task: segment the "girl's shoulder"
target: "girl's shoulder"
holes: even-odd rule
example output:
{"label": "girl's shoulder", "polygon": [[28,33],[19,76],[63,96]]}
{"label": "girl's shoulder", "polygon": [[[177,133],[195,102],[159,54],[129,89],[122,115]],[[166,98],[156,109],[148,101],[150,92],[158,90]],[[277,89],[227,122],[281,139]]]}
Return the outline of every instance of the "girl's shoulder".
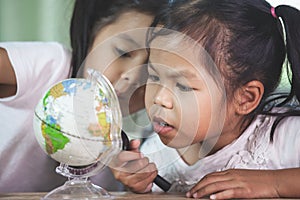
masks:
{"label": "girl's shoulder", "polygon": [[64,45],[58,42],[34,41],[21,42],[17,41],[18,42],[0,42],[0,47],[6,50],[10,61],[15,71],[20,70],[27,70],[28,73],[33,68],[36,72],[37,67],[42,69],[47,65],[53,64],[53,68],[58,68],[59,64],[63,66],[62,68],[69,68],[70,66],[71,54],[71,50]]}
{"label": "girl's shoulder", "polygon": [[[299,142],[300,144],[300,116],[289,116],[285,117],[278,121],[279,117],[277,116],[260,116],[259,118],[262,122],[258,128],[257,126],[257,131],[254,135],[251,144],[256,147],[252,149],[254,154],[261,152],[261,157],[265,159],[268,167],[276,168],[280,168],[299,167],[300,149]],[[283,112],[282,107],[274,111]],[[273,136],[271,136],[272,128],[274,128]],[[277,122],[278,124],[274,126]]]}
{"label": "girl's shoulder", "polygon": [[[263,127],[265,127],[261,130],[265,132],[267,128],[267,132],[270,132],[272,127],[276,124],[276,129],[274,126],[274,136],[275,138],[277,134],[300,134],[300,116],[291,115],[283,116],[285,117],[280,116],[266,115],[259,115],[256,120],[260,121],[259,122],[259,126]],[[271,112],[274,113],[282,113],[286,112],[289,108],[281,107],[274,107]],[[294,108],[297,109],[299,108]]]}
{"label": "girl's shoulder", "polygon": [[1,47],[9,51],[15,51],[17,50],[22,51],[29,50],[29,52],[23,52],[26,53],[30,53],[35,51],[37,52],[41,51],[62,50],[67,52],[65,53],[69,53],[70,51],[64,44],[54,41],[12,41],[10,42],[0,42],[0,47]]}
{"label": "girl's shoulder", "polygon": [[[274,145],[280,146],[285,145],[283,146],[292,145],[296,147],[300,146],[298,145],[300,141],[300,116],[287,116],[280,120],[274,130],[274,136],[273,141]],[[274,124],[277,118],[278,120],[278,117],[274,116],[272,120],[272,121]]]}
{"label": "girl's shoulder", "polygon": [[[17,100],[24,95],[29,98],[33,96],[39,96],[48,88],[55,83],[65,78],[69,77],[71,70],[71,51],[63,45],[57,42],[45,42],[36,41],[32,42],[1,42],[0,47],[4,48],[7,52],[8,56],[13,68],[16,77],[17,85],[17,90],[16,94],[8,99],[9,101],[13,100]],[[28,88],[32,88],[29,91]]]}
{"label": "girl's shoulder", "polygon": [[[273,169],[295,167],[299,167],[300,149],[299,142],[300,144],[300,117],[294,116],[286,117],[279,122],[274,131],[274,136],[272,140],[271,134],[272,128],[278,118],[277,116],[263,115],[258,115],[252,122],[245,132],[233,143],[224,148],[223,153],[226,151],[231,153],[225,165],[221,170],[232,168]],[[281,112],[281,109],[275,111]]]}
{"label": "girl's shoulder", "polygon": [[[285,143],[291,138],[299,138],[300,140],[300,116],[285,116],[285,117],[269,115],[260,115],[255,119],[254,123],[256,124],[254,132],[254,134],[252,134],[257,136],[255,137],[262,137],[264,134],[264,137],[268,139],[267,141],[270,143]],[[280,113],[285,112],[287,108],[273,108],[272,110],[273,114],[275,112]],[[271,132],[274,131],[274,133]]]}

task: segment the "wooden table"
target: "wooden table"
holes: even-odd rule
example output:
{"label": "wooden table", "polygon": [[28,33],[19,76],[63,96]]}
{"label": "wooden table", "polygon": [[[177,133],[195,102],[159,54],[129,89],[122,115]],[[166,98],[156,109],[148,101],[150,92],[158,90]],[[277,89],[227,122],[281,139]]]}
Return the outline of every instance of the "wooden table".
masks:
{"label": "wooden table", "polygon": [[[119,200],[172,200],[185,200],[190,199],[185,197],[185,194],[181,193],[158,193],[140,194],[136,194],[129,192],[110,192],[112,198],[108,198],[108,200],[112,199]],[[39,200],[47,194],[45,193],[13,193],[1,194],[0,192],[0,200]]]}
{"label": "wooden table", "polygon": [[[192,198],[186,198],[184,193],[156,193],[140,194],[136,194],[129,192],[110,192],[111,196],[111,198],[106,198],[109,200],[172,200],[188,200],[188,199],[192,200]],[[47,194],[45,193],[8,193],[2,194],[0,192],[0,200],[39,200]],[[264,199],[267,200],[271,200],[269,199]],[[290,200],[288,199],[283,199],[286,200]]]}
{"label": "wooden table", "polygon": [[[155,193],[141,194],[137,194],[129,192],[110,192],[111,196],[111,198],[107,198],[107,200],[188,200],[192,200],[192,198],[186,198],[184,193]],[[0,193],[0,200],[39,200],[47,194],[45,193],[8,193],[2,194],[4,193]],[[291,199],[283,199],[286,200],[293,200]],[[269,199],[263,199],[266,200],[271,200]]]}

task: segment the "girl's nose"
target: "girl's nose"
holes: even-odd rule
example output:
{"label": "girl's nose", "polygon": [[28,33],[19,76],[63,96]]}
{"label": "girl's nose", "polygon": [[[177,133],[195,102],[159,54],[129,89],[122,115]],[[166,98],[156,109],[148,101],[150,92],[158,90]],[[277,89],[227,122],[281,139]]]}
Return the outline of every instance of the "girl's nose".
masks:
{"label": "girl's nose", "polygon": [[165,108],[172,109],[173,107],[172,98],[172,94],[171,90],[165,87],[161,87],[157,94],[156,94],[154,99],[154,103],[161,106]]}

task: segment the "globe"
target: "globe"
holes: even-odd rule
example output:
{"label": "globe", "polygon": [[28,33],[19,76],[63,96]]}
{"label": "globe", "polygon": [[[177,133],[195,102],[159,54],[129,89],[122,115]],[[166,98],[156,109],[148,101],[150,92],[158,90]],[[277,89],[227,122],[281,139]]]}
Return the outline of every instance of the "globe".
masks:
{"label": "globe", "polygon": [[[121,130],[122,122],[122,118],[118,100],[113,88],[109,81],[99,72],[89,69],[89,78],[72,78],[63,80],[57,83],[48,89],[38,103],[35,110],[33,125],[37,141],[43,150],[53,159],[61,163],[57,170],[57,172],[69,178],[75,178],[71,184],[73,188],[76,183],[80,182],[79,187],[89,187],[92,185],[84,180],[89,177],[100,172],[122,148]],[[65,194],[66,189],[66,185],[59,189],[59,194]],[[71,199],[76,198],[73,196],[64,196],[63,199]],[[90,187],[85,190],[91,192]],[[76,191],[84,191],[78,189],[77,187]],[[58,196],[58,199],[62,197]]]}

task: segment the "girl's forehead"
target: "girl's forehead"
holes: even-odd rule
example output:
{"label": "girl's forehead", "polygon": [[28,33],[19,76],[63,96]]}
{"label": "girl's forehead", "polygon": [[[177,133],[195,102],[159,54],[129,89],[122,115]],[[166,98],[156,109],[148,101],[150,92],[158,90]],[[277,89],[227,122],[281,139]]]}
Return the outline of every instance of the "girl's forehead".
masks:
{"label": "girl's forehead", "polygon": [[155,35],[150,39],[152,39],[150,43],[150,48],[161,49],[173,52],[175,51],[179,53],[180,51],[184,52],[189,49],[188,47],[193,46],[194,41],[190,40],[183,34],[178,32],[172,31],[172,32],[165,35],[164,34],[160,35]]}
{"label": "girl's forehead", "polygon": [[[203,60],[202,56],[203,57],[210,57],[206,50],[203,48],[199,42],[194,40],[186,34],[172,30],[162,28],[157,32],[159,33],[154,33],[153,36],[148,37],[148,41],[150,37],[150,40],[149,45],[150,49],[158,49],[170,52],[176,54],[180,55],[186,59],[191,61],[194,60]],[[155,28],[153,32],[157,31],[155,30]]]}
{"label": "girl's forehead", "polygon": [[[207,61],[211,59],[209,55],[203,48],[193,41],[188,40],[181,38],[173,37],[175,38],[168,38],[159,36],[152,41],[150,45],[150,59],[149,57],[150,62],[159,62],[185,66],[193,66],[197,70],[201,71],[209,66]],[[211,66],[214,67],[216,66]]]}
{"label": "girl's forehead", "polygon": [[206,77],[209,77],[209,75],[204,67],[199,64],[199,62],[186,59],[185,57],[177,53],[159,49],[152,49],[150,52],[149,64],[149,68],[161,74],[164,74],[164,76],[177,79],[178,78],[187,78],[190,80],[203,80],[205,76]]}
{"label": "girl's forehead", "polygon": [[113,23],[108,24],[107,26],[110,26],[110,29],[117,31],[115,32],[131,30],[137,28],[148,28],[151,24],[153,20],[154,16],[149,14],[144,13],[133,10],[132,11],[128,11],[120,14]]}

